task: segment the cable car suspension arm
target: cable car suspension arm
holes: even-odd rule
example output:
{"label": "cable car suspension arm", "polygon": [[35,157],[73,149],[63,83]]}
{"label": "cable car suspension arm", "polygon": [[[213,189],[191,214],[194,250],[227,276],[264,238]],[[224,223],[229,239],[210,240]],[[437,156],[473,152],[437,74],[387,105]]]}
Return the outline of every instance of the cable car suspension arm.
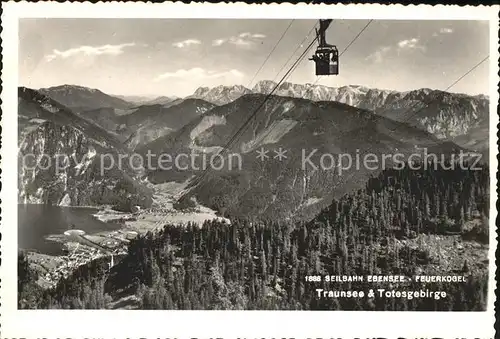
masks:
{"label": "cable car suspension arm", "polygon": [[319,31],[317,28],[316,31],[318,42],[319,47],[327,47],[331,46],[330,44],[326,43],[326,31],[331,23],[333,19],[323,19],[319,20]]}

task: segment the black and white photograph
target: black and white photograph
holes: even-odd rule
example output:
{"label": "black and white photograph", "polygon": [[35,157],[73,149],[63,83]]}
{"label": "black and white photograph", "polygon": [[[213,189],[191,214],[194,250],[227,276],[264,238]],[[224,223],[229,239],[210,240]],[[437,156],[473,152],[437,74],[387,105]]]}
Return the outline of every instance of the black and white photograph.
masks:
{"label": "black and white photograph", "polygon": [[248,19],[100,19],[28,18],[19,20],[18,155],[18,308],[27,309],[278,310],[451,311],[484,311],[487,306],[490,192],[489,163],[489,21]]}
{"label": "black and white photograph", "polygon": [[343,6],[315,5],[193,5],[116,4],[11,4],[2,18],[2,51],[1,236],[1,329],[6,337],[27,337],[178,338],[179,329],[190,330],[189,339],[230,338],[226,329],[236,338],[336,338],[377,328],[370,336],[383,335],[382,328],[402,338],[451,335],[485,338],[493,332],[496,232],[498,57],[498,7],[487,8],[356,5]]}

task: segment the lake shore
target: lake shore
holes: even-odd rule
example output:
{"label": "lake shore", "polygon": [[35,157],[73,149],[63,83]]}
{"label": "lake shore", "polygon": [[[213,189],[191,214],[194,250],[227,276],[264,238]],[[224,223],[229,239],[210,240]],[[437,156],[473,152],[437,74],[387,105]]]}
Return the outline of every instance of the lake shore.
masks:
{"label": "lake shore", "polygon": [[[135,236],[157,231],[168,224],[183,225],[190,223],[201,225],[208,220],[223,220],[230,223],[228,219],[220,217],[214,210],[198,204],[194,207],[186,210],[178,210],[174,209],[175,193],[183,186],[168,183],[161,185],[151,185],[155,192],[151,208],[139,210],[135,213],[115,211],[111,206],[92,206],[91,208],[99,210],[91,215],[101,222],[120,225],[120,229],[103,231],[82,235],[82,241],[77,242],[71,241],[62,234],[49,235],[45,239],[60,243],[69,250],[68,255],[61,255],[55,256],[34,252],[28,252],[28,260],[31,266],[40,273],[39,285],[45,288],[49,288],[55,285],[60,278],[69,275],[75,268],[97,258],[109,255],[113,252],[120,253],[126,252],[126,244]],[[111,251],[103,251],[101,246],[106,247],[109,243],[115,241],[119,244]],[[49,273],[54,271],[56,274]]]}

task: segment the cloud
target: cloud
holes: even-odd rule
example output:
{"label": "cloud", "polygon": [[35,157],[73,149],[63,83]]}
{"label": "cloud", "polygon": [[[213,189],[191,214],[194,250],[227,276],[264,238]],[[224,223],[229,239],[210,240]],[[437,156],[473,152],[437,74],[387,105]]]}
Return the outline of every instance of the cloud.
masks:
{"label": "cloud", "polygon": [[405,51],[418,50],[425,51],[425,47],[420,44],[420,40],[417,38],[412,38],[410,39],[401,40],[392,46],[383,46],[367,57],[366,60],[370,60],[375,63],[379,63],[383,61],[390,53],[398,53]]}
{"label": "cloud", "polygon": [[222,38],[213,40],[212,43],[213,46],[220,46],[226,43],[232,44],[241,47],[249,47],[253,45],[258,41],[266,38],[266,35],[258,33],[245,32],[236,36],[232,36],[227,38]]}
{"label": "cloud", "polygon": [[233,77],[241,78],[245,74],[238,70],[234,69],[229,70],[220,72],[211,70],[206,70],[202,68],[196,67],[197,68],[186,69],[180,69],[173,72],[168,72],[161,74],[155,78],[155,81],[158,81],[166,79],[194,79],[198,80],[203,79],[211,79],[227,77]]}
{"label": "cloud", "polygon": [[183,48],[188,47],[192,45],[197,45],[201,44],[201,41],[196,39],[188,39],[182,41],[173,43],[172,45],[178,48]]}
{"label": "cloud", "polygon": [[226,39],[215,39],[217,40],[213,40],[212,45],[215,46],[219,46],[223,44],[228,40]]}
{"label": "cloud", "polygon": [[125,44],[114,45],[90,46],[86,45],[62,51],[54,49],[52,54],[46,55],[45,59],[49,62],[57,58],[65,59],[76,56],[91,56],[108,55],[115,56],[119,55],[123,53],[125,47],[130,47],[135,46],[135,43],[123,43]]}
{"label": "cloud", "polygon": [[398,49],[414,49],[423,47],[419,45],[419,39],[415,38],[411,38],[413,39],[408,39],[399,41],[396,45],[400,48]]}
{"label": "cloud", "polygon": [[435,32],[431,35],[434,37],[438,37],[439,35],[452,34],[454,31],[454,29],[450,28],[442,28],[438,31],[440,32]]}
{"label": "cloud", "polygon": [[454,32],[454,30],[450,28],[441,28],[440,31],[441,34],[450,34]]}
{"label": "cloud", "polygon": [[378,63],[382,62],[384,58],[391,49],[391,47],[389,46],[384,46],[380,48],[375,52],[369,55],[366,59],[369,60],[374,61],[372,62]]}
{"label": "cloud", "polygon": [[258,39],[262,39],[266,37],[266,35],[258,33],[254,34],[248,32],[244,32],[239,35],[240,38],[249,38]]}

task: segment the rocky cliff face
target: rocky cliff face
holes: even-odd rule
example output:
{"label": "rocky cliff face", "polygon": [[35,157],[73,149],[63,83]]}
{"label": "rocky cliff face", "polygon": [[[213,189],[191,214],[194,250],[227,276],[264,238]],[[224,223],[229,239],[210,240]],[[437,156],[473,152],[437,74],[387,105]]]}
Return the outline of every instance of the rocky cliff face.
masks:
{"label": "rocky cliff face", "polygon": [[[423,129],[433,134],[440,139],[444,139],[456,141],[471,134],[472,130],[489,125],[489,100],[482,96],[470,96],[426,89],[422,89],[417,91],[413,91],[396,96],[379,108],[375,110],[377,113],[398,121],[402,121]],[[487,139],[489,133],[485,133],[483,137]]]}
{"label": "rocky cliff face", "polygon": [[201,87],[196,90],[193,95],[189,96],[188,98],[202,99],[215,104],[218,105],[226,104],[231,102],[246,94],[252,93],[252,91],[245,87],[240,85],[230,86],[221,86],[223,85],[212,88]]}
{"label": "rocky cliff face", "polygon": [[[55,205],[88,206],[107,204],[123,209],[127,209],[134,205],[146,207],[151,204],[151,192],[136,179],[143,169],[136,163],[132,164],[125,160],[119,165],[118,154],[126,155],[123,148],[114,138],[98,127],[78,117],[65,107],[33,90],[23,88],[19,89],[19,147],[18,152],[19,178],[18,199],[20,203],[39,203]],[[111,161],[115,161],[115,166],[111,166]]]}

